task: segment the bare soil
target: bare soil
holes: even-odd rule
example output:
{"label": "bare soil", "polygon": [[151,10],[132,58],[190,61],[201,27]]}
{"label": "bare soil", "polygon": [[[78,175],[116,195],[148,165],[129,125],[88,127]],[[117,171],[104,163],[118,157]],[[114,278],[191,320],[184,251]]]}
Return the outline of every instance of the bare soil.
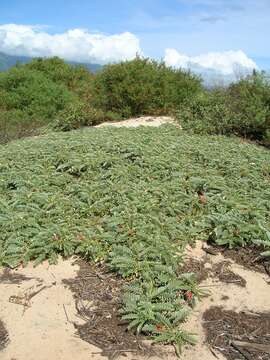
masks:
{"label": "bare soil", "polygon": [[[5,269],[0,269],[0,309],[0,318],[6,331],[1,331],[0,339],[6,339],[7,332],[9,341],[4,341],[4,346],[0,352],[0,360],[72,360],[76,359],[87,360],[95,353],[101,351],[96,347],[89,344],[79,338],[75,333],[74,323],[79,324],[84,322],[77,316],[77,312],[71,291],[63,284],[62,280],[75,277],[79,268],[72,259],[66,260],[59,259],[58,265],[49,265],[46,261],[35,268],[31,263],[26,268],[21,267],[15,270]],[[99,360],[104,359],[100,354],[95,354],[94,359]]]}
{"label": "bare soil", "polygon": [[4,268],[2,273],[0,276],[0,284],[19,284],[24,281],[26,280],[30,280],[30,278],[28,278],[25,276],[21,274],[16,272],[12,272],[12,270],[8,268]]}
{"label": "bare soil", "polygon": [[[198,335],[199,342],[194,348],[189,350],[186,354],[185,360],[213,359],[234,359],[248,360],[255,359],[270,359],[270,355],[259,351],[258,348],[250,350],[252,355],[248,358],[247,345],[247,338],[243,337],[238,339],[230,334],[237,333],[241,328],[242,334],[250,334],[249,320],[243,321],[243,314],[252,315],[256,315],[267,321],[264,316],[268,319],[268,315],[270,310],[269,283],[269,277],[262,266],[258,272],[250,269],[233,261],[229,256],[225,257],[227,249],[207,247],[206,244],[198,242],[195,247],[188,247],[186,255],[186,266],[197,275],[199,281],[202,288],[208,291],[208,295],[198,303],[191,317],[186,325],[186,329],[190,331],[195,330]],[[226,341],[227,347],[216,344],[214,336],[220,336],[222,341]],[[223,323],[223,318],[228,313],[236,321],[229,324],[225,321]],[[259,321],[253,324],[259,334],[260,332],[259,325]],[[211,316],[211,322],[208,322],[208,316]],[[238,251],[239,257],[241,257],[241,251]],[[260,342],[255,339],[255,344]],[[246,258],[247,262],[252,260]],[[232,354],[237,355],[231,358]],[[196,264],[193,268],[191,264]],[[214,309],[219,308],[219,312]],[[199,354],[203,354],[200,358]],[[242,341],[241,345],[238,344]]]}

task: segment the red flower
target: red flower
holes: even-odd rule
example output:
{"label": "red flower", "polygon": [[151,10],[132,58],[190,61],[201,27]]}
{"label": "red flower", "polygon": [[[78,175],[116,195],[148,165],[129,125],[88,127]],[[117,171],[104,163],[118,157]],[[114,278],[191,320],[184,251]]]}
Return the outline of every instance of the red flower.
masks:
{"label": "red flower", "polygon": [[185,294],[186,299],[189,301],[191,301],[193,298],[193,293],[191,291],[187,291]]}
{"label": "red flower", "polygon": [[161,324],[157,324],[156,326],[156,330],[161,331],[162,331],[164,326]]}

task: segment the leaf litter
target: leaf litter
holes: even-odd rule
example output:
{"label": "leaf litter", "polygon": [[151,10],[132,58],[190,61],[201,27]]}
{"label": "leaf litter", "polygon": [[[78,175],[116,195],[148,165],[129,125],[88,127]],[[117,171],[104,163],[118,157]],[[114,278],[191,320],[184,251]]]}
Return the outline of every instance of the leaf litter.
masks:
{"label": "leaf litter", "polygon": [[3,322],[0,319],[0,351],[2,351],[7,345],[9,341],[9,338],[8,331],[7,331],[5,326]]}
{"label": "leaf litter", "polygon": [[240,358],[247,360],[268,360],[270,357],[270,313],[259,313],[245,312],[243,311],[239,313],[229,310],[225,310],[220,307],[212,307],[203,314],[203,322],[206,333],[206,341],[213,347],[223,354],[229,360],[236,360]]}
{"label": "leaf litter", "polygon": [[92,265],[82,260],[78,260],[75,264],[79,265],[79,270],[76,277],[72,279],[64,280],[64,283],[72,290],[75,301],[78,316],[84,321],[82,324],[74,324],[78,335],[83,340],[101,349],[101,355],[113,359],[122,354],[132,353],[138,355],[150,357],[157,356],[157,353],[153,347],[145,343],[145,337],[127,331],[125,322],[121,321],[119,317],[119,312],[121,305],[121,293],[123,285],[123,280],[118,276],[111,273],[103,266]]}

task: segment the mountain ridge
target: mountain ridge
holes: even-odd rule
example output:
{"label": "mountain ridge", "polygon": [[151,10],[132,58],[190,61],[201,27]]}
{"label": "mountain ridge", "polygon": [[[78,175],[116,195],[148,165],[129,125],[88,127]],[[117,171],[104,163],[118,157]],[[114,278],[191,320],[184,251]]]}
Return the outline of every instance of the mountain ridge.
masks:
{"label": "mountain ridge", "polygon": [[[25,64],[30,62],[35,58],[33,57],[21,56],[13,55],[9,55],[3,52],[0,52],[0,72],[9,70],[12,67],[19,63],[20,64]],[[98,64],[85,63],[81,63],[72,61],[64,61],[67,63],[71,65],[78,66],[83,66],[85,67],[92,72],[96,72],[102,68],[102,65]]]}

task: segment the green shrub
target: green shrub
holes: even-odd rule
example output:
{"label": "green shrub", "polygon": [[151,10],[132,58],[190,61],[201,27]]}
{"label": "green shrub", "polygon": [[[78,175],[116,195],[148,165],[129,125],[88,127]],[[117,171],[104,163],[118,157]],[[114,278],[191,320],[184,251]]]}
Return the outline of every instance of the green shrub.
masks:
{"label": "green shrub", "polygon": [[51,80],[56,83],[64,85],[67,89],[79,95],[81,99],[88,99],[91,94],[92,85],[94,76],[89,70],[82,66],[78,65],[71,65],[67,63],[63,60],[57,57],[50,58],[38,58],[34,59],[29,63],[23,66],[24,68],[29,69],[36,72],[37,71],[43,74],[46,78]]}
{"label": "green shrub", "polygon": [[266,146],[270,147],[270,129],[267,129],[263,138],[263,142]]}
{"label": "green shrub", "polygon": [[231,111],[237,115],[239,119],[237,131],[240,135],[253,139],[261,141],[265,138],[270,130],[270,83],[263,73],[256,73],[230,86],[228,90],[228,95],[230,99],[230,105]]}
{"label": "green shrub", "polygon": [[235,135],[256,140],[269,146],[270,116],[270,87],[269,83],[263,74],[254,74],[232,85],[227,89],[222,89],[211,91],[204,91],[192,99],[187,101],[181,106],[177,112],[178,119],[184,129],[192,131],[196,133]]}
{"label": "green shrub", "polygon": [[[92,75],[84,68],[71,66],[56,57],[51,59],[36,59],[26,65],[20,65],[13,68],[6,72],[0,73],[0,115],[1,143],[6,142],[12,139],[30,135],[37,133],[37,129],[42,126],[46,126],[51,123],[57,118],[55,127],[61,129],[66,130],[96,123],[103,119],[103,114],[87,105],[91,92],[88,88],[91,84]],[[62,125],[59,120],[63,121]]]}
{"label": "green shrub", "polygon": [[138,115],[147,114],[164,114],[169,112],[188,98],[194,96],[201,88],[201,83],[199,79],[187,72],[166,67],[164,63],[160,63],[153,60],[137,58],[135,60],[123,62],[116,64],[106,66],[96,75],[94,83],[93,102],[94,106],[101,109],[106,112],[114,112],[125,118]]}
{"label": "green shrub", "polygon": [[105,120],[108,121],[114,122],[122,120],[122,116],[118,113],[111,111],[107,111],[109,112],[106,112],[105,116]]}
{"label": "green shrub", "polygon": [[0,111],[0,144],[6,143],[9,141],[23,137],[36,135],[39,133],[39,129],[42,125],[42,121],[32,118],[27,115],[22,111],[18,110],[12,110],[10,111]]}
{"label": "green shrub", "polygon": [[184,130],[190,130],[195,133],[202,134],[229,134],[234,133],[234,124],[238,121],[234,113],[233,115],[228,104],[228,99],[226,93],[222,91],[217,91],[209,92],[205,91],[196,97],[185,102],[176,113],[179,121]]}
{"label": "green shrub", "polygon": [[59,112],[56,119],[53,124],[53,127],[58,130],[64,131],[68,131],[70,130],[79,128],[83,126],[87,126],[99,124],[100,122],[104,121],[104,114],[102,111],[89,106],[89,105],[82,102],[77,101],[72,103],[66,107],[63,111]]}
{"label": "green shrub", "polygon": [[18,110],[23,111],[25,115],[37,117],[49,121],[53,119],[57,112],[63,110],[68,104],[74,100],[74,96],[62,85],[54,82],[39,72],[34,71],[21,67],[16,67],[6,72],[0,73],[0,91],[2,96],[0,98],[0,109],[9,110]]}
{"label": "green shrub", "polygon": [[137,57],[136,59],[106,66],[96,76],[81,66],[74,66],[67,64],[61,59],[55,57],[48,59],[35,59],[29,64],[16,66],[8,71],[0,74],[0,125],[2,142],[29,134],[35,133],[37,128],[51,123],[54,128],[65,131],[83,126],[95,125],[103,121],[116,121],[133,116],[144,115],[156,115],[176,113],[183,128],[197,133],[235,135],[256,140],[266,145],[270,145],[270,86],[269,81],[264,74],[254,73],[250,76],[232,85],[226,89],[220,89],[211,91],[203,90],[200,79],[191,73],[166,67],[164,63]]}

